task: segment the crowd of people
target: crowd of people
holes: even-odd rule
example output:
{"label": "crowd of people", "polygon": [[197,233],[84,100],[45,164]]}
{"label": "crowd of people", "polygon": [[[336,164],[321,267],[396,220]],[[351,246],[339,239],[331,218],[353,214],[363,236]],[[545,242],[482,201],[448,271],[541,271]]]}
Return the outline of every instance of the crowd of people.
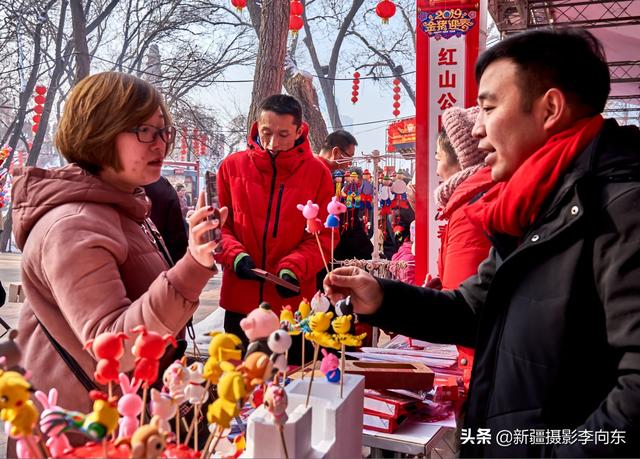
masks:
{"label": "crowd of people", "polygon": [[[54,142],[70,165],[56,169],[27,168],[17,173],[13,187],[13,218],[16,243],[22,251],[22,280],[27,299],[20,313],[18,341],[36,388],[58,388],[60,406],[87,412],[89,397],[77,397],[92,379],[96,359],[83,346],[102,332],[127,331],[138,325],[182,339],[206,283],[223,267],[220,305],[225,311],[224,330],[244,337],[239,321],[264,300],[275,310],[313,296],[320,282],[332,304],[349,296],[360,321],[412,337],[464,346],[473,360],[464,427],[471,430],[558,429],[626,432],[625,444],[524,445],[463,444],[463,456],[639,456],[640,420],[640,265],[639,261],[640,131],[601,117],[610,89],[609,72],[599,43],[589,32],[578,30],[538,30],[508,37],[483,53],[476,64],[479,107],[447,109],[442,118],[443,128],[437,140],[437,172],[443,181],[433,194],[442,226],[438,274],[424,287],[416,287],[413,274],[402,282],[375,278],[360,268],[343,267],[326,274],[321,251],[338,259],[369,257],[374,249],[360,213],[335,240],[328,231],[312,232],[297,205],[311,201],[319,206],[318,218],[324,223],[329,202],[336,196],[336,171],[345,169],[358,143],[346,130],[331,133],[316,156],[312,150],[301,105],[294,97],[277,94],[262,100],[244,150],[226,156],[217,172],[220,218],[210,219],[216,209],[205,205],[203,193],[191,204],[183,183],[174,188],[161,174],[162,163],[173,147],[176,130],[158,89],[133,75],[106,71],[78,82],[67,98]],[[394,242],[397,259],[409,259],[412,254],[411,215],[398,224],[392,215],[388,234],[402,233]],[[300,288],[299,292],[265,281],[253,270],[261,268]],[[128,372],[134,364],[126,352],[120,368]],[[221,227],[221,241],[209,240],[208,233]],[[409,185],[408,203],[415,205]]]}

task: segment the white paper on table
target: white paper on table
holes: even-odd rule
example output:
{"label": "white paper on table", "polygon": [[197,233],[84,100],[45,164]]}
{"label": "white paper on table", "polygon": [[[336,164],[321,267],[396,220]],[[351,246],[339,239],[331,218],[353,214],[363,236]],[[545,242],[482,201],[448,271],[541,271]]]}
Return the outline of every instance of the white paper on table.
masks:
{"label": "white paper on table", "polygon": [[423,357],[405,356],[394,354],[384,354],[361,352],[346,352],[346,355],[365,361],[399,362],[400,363],[422,363],[430,367],[442,369],[450,368],[456,366],[457,360],[436,359]]}

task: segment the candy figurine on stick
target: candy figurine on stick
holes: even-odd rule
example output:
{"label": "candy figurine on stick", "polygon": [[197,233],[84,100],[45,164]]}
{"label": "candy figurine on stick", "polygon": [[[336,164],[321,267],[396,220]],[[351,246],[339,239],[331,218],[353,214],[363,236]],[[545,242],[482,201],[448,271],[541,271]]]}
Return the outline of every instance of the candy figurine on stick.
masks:
{"label": "candy figurine on stick", "polygon": [[325,227],[331,229],[331,262],[333,265],[334,257],[334,235],[336,230],[340,225],[340,220],[339,215],[347,210],[346,206],[339,201],[337,197],[334,196],[331,201],[327,206],[328,216],[325,222]]}
{"label": "candy figurine on stick", "polygon": [[306,231],[315,236],[322,258],[326,271],[329,272],[325,256],[320,242],[319,235],[323,228],[323,225],[321,221],[317,216],[319,212],[319,206],[310,200],[309,199],[305,205],[299,204],[297,205],[297,209],[301,211],[305,219],[307,220]]}
{"label": "candy figurine on stick", "polygon": [[175,399],[168,394],[152,388],[151,391],[151,417],[158,417],[159,426],[160,430],[166,432],[171,432],[171,428],[169,422],[176,415],[178,408],[178,404]]}
{"label": "candy figurine on stick", "polygon": [[94,375],[97,382],[101,384],[109,384],[109,395],[112,396],[112,383],[118,383],[119,379],[119,361],[124,353],[124,340],[129,338],[124,332],[115,333],[108,332],[99,334],[95,339],[86,342],[84,349],[91,349],[98,361]]}
{"label": "candy figurine on stick", "polygon": [[[358,347],[362,345],[362,340],[367,336],[366,332],[359,335],[354,335],[350,333],[352,326],[352,314],[342,315],[333,320],[331,325],[335,333],[334,338],[340,343],[341,357],[340,389],[340,398],[343,394],[343,390],[345,357],[345,346],[354,346]],[[347,304],[351,303],[347,300]]]}
{"label": "candy figurine on stick", "polygon": [[268,386],[265,392],[264,401],[264,406],[270,415],[273,422],[277,427],[279,431],[284,452],[285,458],[289,459],[286,443],[284,436],[284,425],[288,421],[288,416],[286,412],[288,401],[286,391],[279,385],[272,383],[268,385]]}
{"label": "candy figurine on stick", "polygon": [[131,437],[138,427],[139,423],[138,415],[142,412],[143,406],[141,397],[137,393],[141,386],[142,381],[136,381],[133,385],[126,374],[120,373],[120,386],[123,394],[118,401],[118,413],[122,416],[119,421],[119,427],[118,438]]}
{"label": "candy figurine on stick", "polygon": [[288,367],[287,357],[287,353],[292,343],[291,336],[286,331],[279,329],[270,334],[268,341],[268,345],[272,353],[270,359],[273,364],[274,372],[279,372],[285,375]]}
{"label": "candy figurine on stick", "polygon": [[262,302],[259,307],[250,312],[246,317],[240,321],[240,326],[250,342],[245,357],[254,352],[262,352],[268,355],[270,351],[267,344],[267,340],[270,334],[279,328],[280,322],[278,317],[272,310],[270,305],[266,302]]}
{"label": "candy figurine on stick", "polygon": [[318,358],[318,354],[320,346],[338,349],[340,346],[327,331],[330,327],[331,321],[333,317],[333,312],[315,312],[311,317],[309,321],[309,325],[312,331],[305,334],[306,338],[314,343],[314,352],[311,377],[306,398],[305,406],[308,406],[312,386],[315,372],[315,366]]}
{"label": "candy figurine on stick", "polygon": [[214,331],[209,334],[212,338],[209,344],[209,357],[206,362],[204,368],[203,375],[209,384],[217,384],[218,380],[222,373],[222,369],[220,368],[219,364],[224,361],[234,360],[239,361],[242,357],[242,341],[236,335]]}
{"label": "candy figurine on stick", "polygon": [[336,383],[340,381],[340,377],[341,373],[340,369],[340,362],[338,358],[335,354],[328,352],[324,349],[320,349],[324,357],[321,361],[320,370],[325,375],[328,382]]}
{"label": "candy figurine on stick", "polygon": [[22,449],[28,451],[32,458],[38,458],[42,456],[38,453],[33,434],[33,430],[36,425],[38,418],[38,412],[34,404],[30,399],[30,395],[32,390],[31,384],[19,373],[12,371],[4,371],[0,370],[0,418],[9,424],[9,435],[18,440]]}
{"label": "candy figurine on stick", "polygon": [[213,430],[208,438],[201,457],[205,457],[208,453],[210,444],[216,431],[219,431],[218,438],[212,449],[214,450],[217,443],[222,434],[223,430],[229,428],[231,420],[240,414],[240,402],[244,400],[246,393],[246,389],[243,376],[233,365],[228,362],[222,362],[221,366],[224,372],[219,381],[217,388],[218,398],[208,407],[207,418],[209,424],[215,424],[219,427]]}
{"label": "candy figurine on stick", "polygon": [[[167,346],[170,344],[174,347],[177,347],[177,343],[174,337],[169,334],[163,336],[158,333],[151,331],[147,331],[145,325],[140,325],[131,330],[134,333],[139,333],[132,348],[132,352],[135,357],[134,381],[144,381],[143,400],[143,406],[146,406],[146,402],[149,388],[155,381],[158,377],[159,365],[159,360],[163,355]],[[143,409],[141,416],[140,425],[144,424],[144,418],[145,414]]]}
{"label": "candy figurine on stick", "polygon": [[40,416],[40,428],[42,432],[49,431],[48,438],[46,445],[53,457],[61,456],[65,450],[66,450],[72,447],[66,435],[62,431],[63,427],[59,426],[58,428],[50,429],[48,424],[45,420],[49,412],[58,411],[62,409],[57,405],[58,395],[57,389],[53,388],[49,390],[48,395],[41,391],[36,391],[35,396],[42,406],[43,410]]}

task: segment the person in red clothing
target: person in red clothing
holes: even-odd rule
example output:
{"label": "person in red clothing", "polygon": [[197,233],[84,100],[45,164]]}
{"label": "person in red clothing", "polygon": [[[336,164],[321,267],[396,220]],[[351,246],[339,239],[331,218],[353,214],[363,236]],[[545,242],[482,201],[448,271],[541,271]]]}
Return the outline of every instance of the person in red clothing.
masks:
{"label": "person in red clothing", "polygon": [[[240,320],[264,301],[268,302],[278,315],[282,306],[289,303],[295,311],[303,297],[311,299],[315,292],[315,276],[324,266],[315,236],[305,231],[306,220],[296,206],[310,200],[319,205],[318,217],[324,222],[327,216],[327,205],[333,195],[333,186],[330,172],[312,152],[308,138],[308,127],[302,120],[302,107],[296,99],[287,95],[272,95],[260,103],[257,121],[252,126],[246,150],[229,155],[221,164],[217,179],[220,205],[228,207],[229,216],[222,230],[222,252],[215,257],[224,269],[219,305],[225,309],[224,329],[245,339],[239,325]],[[300,286],[300,295],[255,276],[252,271],[256,266]],[[331,235],[329,229],[322,229],[319,238],[326,259],[330,256]]]}
{"label": "person in red clothing", "polygon": [[472,200],[476,200],[495,184],[491,177],[490,168],[484,164],[485,153],[478,149],[479,140],[472,138],[472,129],[478,114],[478,106],[466,109],[452,107],[446,110],[442,117],[443,128],[437,140],[436,158],[438,162],[437,173],[444,180],[433,194],[438,210],[437,219],[442,222],[440,234],[441,245],[438,263],[438,270],[443,289],[455,289],[462,282],[477,272],[478,265],[487,257],[491,243],[480,228],[472,224],[464,214],[464,209]]}
{"label": "person in red clothing", "polygon": [[[468,278],[476,274],[479,264],[488,256],[491,243],[480,227],[473,224],[464,213],[464,208],[472,202],[478,199],[494,185],[491,175],[491,168],[484,164],[486,153],[478,149],[479,140],[472,137],[472,132],[479,110],[478,106],[466,109],[453,106],[445,111],[442,118],[443,128],[438,137],[436,151],[437,173],[444,181],[434,192],[435,202],[439,209],[437,219],[444,223],[439,233],[441,241],[438,263],[439,278],[443,289],[455,289]],[[473,350],[459,345],[459,365],[463,369],[465,385],[469,384],[473,359]]]}

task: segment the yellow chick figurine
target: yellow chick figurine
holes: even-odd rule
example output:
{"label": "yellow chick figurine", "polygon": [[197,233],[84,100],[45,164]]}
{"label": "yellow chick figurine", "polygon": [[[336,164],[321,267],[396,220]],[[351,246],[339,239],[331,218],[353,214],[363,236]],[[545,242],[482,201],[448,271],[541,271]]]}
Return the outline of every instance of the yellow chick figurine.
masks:
{"label": "yellow chick figurine", "polygon": [[298,325],[293,312],[290,305],[285,305],[282,309],[280,315],[280,326],[286,330],[290,335],[294,336],[299,335],[301,331]]}
{"label": "yellow chick figurine", "polygon": [[363,333],[359,335],[354,335],[349,333],[353,317],[349,314],[338,317],[332,321],[331,325],[335,333],[334,337],[341,345],[358,347],[362,345],[363,340],[367,334]]}
{"label": "yellow chick figurine", "polygon": [[221,428],[229,428],[231,420],[238,415],[240,411],[238,402],[244,400],[246,389],[243,376],[233,365],[228,362],[221,362],[220,366],[224,373],[220,378],[217,387],[218,397],[208,408],[207,419],[210,424],[216,424]]}
{"label": "yellow chick figurine", "polygon": [[311,306],[309,302],[306,298],[302,298],[304,299],[299,303],[298,309],[296,313],[297,316],[296,319],[298,322],[308,317],[311,312]]}
{"label": "yellow chick figurine", "polygon": [[209,345],[209,357],[204,366],[203,373],[203,377],[212,384],[217,384],[222,373],[220,366],[221,362],[229,360],[241,360],[242,356],[242,341],[237,336],[233,334],[214,331],[209,334],[212,338]]}
{"label": "yellow chick figurine", "polygon": [[340,349],[340,345],[327,331],[331,325],[331,320],[333,317],[333,312],[316,312],[309,318],[309,326],[312,331],[304,334],[307,339],[321,346],[336,349]]}
{"label": "yellow chick figurine", "polygon": [[113,397],[109,398],[105,393],[94,390],[89,393],[91,399],[94,400],[92,413],[88,414],[83,423],[81,430],[90,436],[96,439],[102,439],[113,433],[117,426],[120,417],[117,408],[117,398]]}
{"label": "yellow chick figurine", "polygon": [[9,371],[5,372],[0,369],[0,419],[7,422],[11,425],[10,434],[15,437],[22,436],[28,436],[32,434],[38,418],[38,412],[34,404],[30,399],[31,385],[20,373]]}

